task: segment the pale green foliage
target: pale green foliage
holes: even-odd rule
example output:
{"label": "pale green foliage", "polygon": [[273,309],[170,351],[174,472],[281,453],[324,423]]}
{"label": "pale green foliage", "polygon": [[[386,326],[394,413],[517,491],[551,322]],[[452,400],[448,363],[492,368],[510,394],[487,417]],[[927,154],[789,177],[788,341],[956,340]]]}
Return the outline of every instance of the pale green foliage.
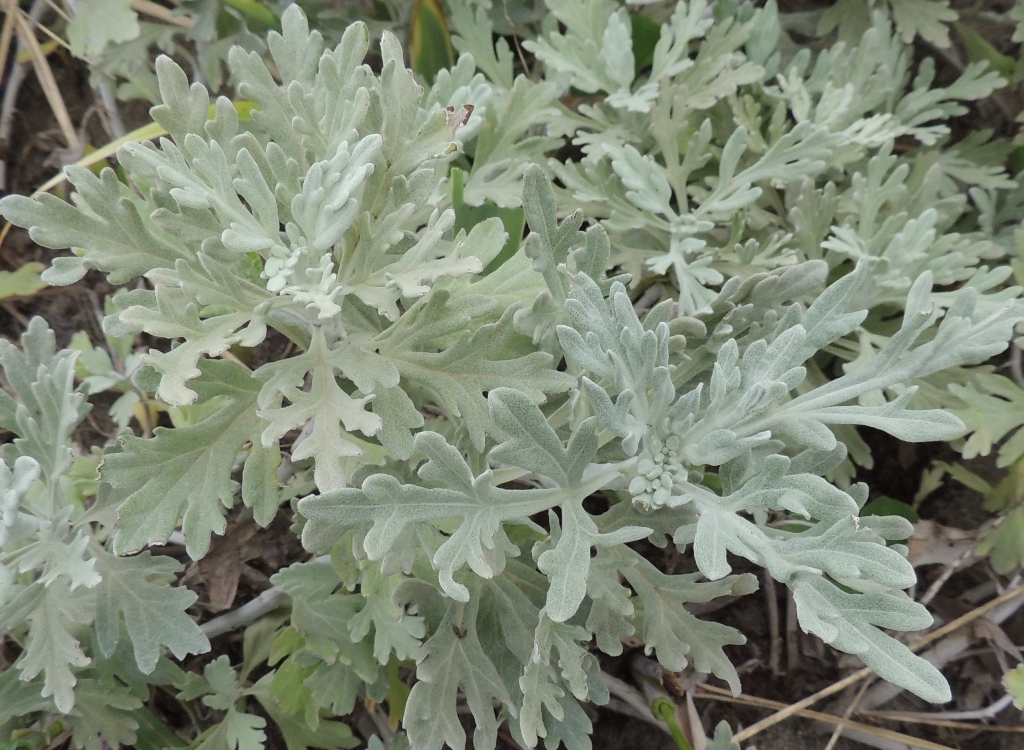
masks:
{"label": "pale green foliage", "polygon": [[[829,264],[840,263],[850,242],[861,255],[879,257],[903,225],[932,221],[920,249],[950,256],[949,243],[958,241],[955,272],[960,280],[969,276],[981,257],[994,257],[982,238],[938,237],[930,203],[941,217],[957,210],[947,189],[917,198],[914,212],[901,213],[904,195],[942,179],[942,161],[928,179],[907,185],[908,165],[897,167],[884,194],[864,190],[864,180],[880,180],[903,159],[867,163],[865,159],[897,137],[909,135],[930,146],[949,133],[941,121],[964,111],[960,101],[988,96],[1003,80],[972,65],[948,88],[933,88],[934,65],[926,59],[911,85],[910,53],[879,16],[853,48],[839,43],[813,57],[806,48],[783,68],[773,51],[781,30],[773,4],[755,12],[746,6],[716,22],[700,2],[680,3],[663,26],[650,70],[617,82],[599,76],[612,49],[631,49],[614,41],[625,16],[608,4],[549,4],[567,29],[525,44],[544,62],[549,75],[600,97],[581,106],[571,121],[575,139],[586,155],[580,162],[551,165],[570,191],[568,205],[607,219],[619,261],[639,282],[647,270],[674,275],[685,311],[692,312],[710,302],[708,287],[718,286],[725,276],[819,256],[830,229],[846,244],[829,248]],[[917,274],[907,264],[911,254],[892,270],[907,285]],[[607,66],[619,72],[633,70],[632,57]],[[990,186],[1003,189],[1014,183],[994,174]],[[889,219],[883,244],[875,220]],[[815,236],[802,242],[813,220]],[[855,204],[868,199],[872,208]],[[633,110],[649,115],[641,121]]]}
{"label": "pale green foliage", "polygon": [[47,285],[40,278],[40,273],[43,269],[42,264],[32,262],[24,264],[13,272],[0,271],[0,300],[10,297],[25,295],[30,295]]}
{"label": "pale green foliage", "polygon": [[872,10],[889,11],[903,42],[911,43],[917,35],[938,47],[950,47],[949,24],[959,18],[957,11],[950,7],[950,0],[839,0],[822,13],[818,29],[822,35],[836,29],[845,40],[854,39],[870,25]]}
{"label": "pale green foliage", "polygon": [[1003,683],[1009,693],[1013,695],[1014,704],[1019,708],[1024,708],[1024,667],[1019,666],[1003,675]]}
{"label": "pale green foliage", "polygon": [[1012,20],[1016,22],[1016,27],[1012,39],[1015,42],[1024,42],[1024,3],[1020,0],[1016,0],[1008,15]]}
{"label": "pale green foliage", "polygon": [[727,723],[723,721],[716,728],[714,737],[712,743],[706,746],[708,750],[739,750],[739,744],[732,741],[732,732]]}
{"label": "pale green foliage", "polygon": [[968,385],[951,384],[950,389],[965,405],[956,412],[965,423],[970,433],[962,452],[965,458],[972,458],[978,455],[988,455],[994,446],[1013,432],[1012,436],[999,447],[997,464],[1001,467],[1009,466],[1024,456],[1024,434],[1020,429],[1024,424],[1024,393],[1012,380],[995,374],[981,374],[976,378],[980,389],[972,384]]}
{"label": "pale green foliage", "polygon": [[[570,134],[583,155],[549,164],[567,189],[559,195],[559,214],[571,216],[580,206],[610,233],[610,264],[631,273],[634,287],[669,283],[683,314],[706,309],[728,278],[821,258],[834,270],[862,260],[873,261],[871,280],[859,290],[857,302],[873,313],[829,350],[853,372],[872,359],[888,338],[878,321],[901,308],[913,281],[929,271],[939,286],[970,285],[995,304],[1018,293],[1005,287],[1010,268],[986,265],[1016,249],[1006,232],[1019,220],[1012,208],[1018,184],[1005,173],[984,133],[950,146],[948,120],[966,112],[965,103],[988,96],[1006,82],[982,63],[970,64],[952,85],[935,86],[935,63],[926,57],[915,72],[907,40],[919,32],[935,42],[949,19],[945,2],[891,2],[898,29],[862,0],[836,4],[822,16],[821,34],[863,5],[860,31],[814,53],[806,47],[784,61],[777,50],[785,32],[774,3],[757,10],[745,3],[683,3],[651,13],[662,25],[647,68],[637,70],[627,11],[613,4],[551,0],[547,6],[565,29],[551,27],[525,44],[544,64],[547,78],[592,95],[548,128]],[[946,388],[948,376],[934,376],[921,382],[931,405],[964,411],[971,407]],[[959,368],[957,378],[983,398],[996,398],[977,371]],[[896,138],[913,138],[923,146],[904,155],[893,153]],[[852,450],[857,463],[871,463],[866,444]],[[859,396],[864,405],[881,403],[878,391]],[[911,15],[924,25],[908,28]]]}
{"label": "pale green foliage", "polygon": [[[152,113],[171,135],[158,146],[128,144],[119,159],[148,196],[142,200],[107,171],[98,179],[86,170],[71,170],[79,209],[44,195],[42,204],[15,197],[5,202],[4,213],[35,228],[35,239],[51,246],[74,245],[79,258],[60,258],[46,276],[53,283],[69,283],[94,266],[118,282],[142,273],[157,286],[119,294],[105,325],[110,336],[138,332],[181,341],[168,352],[152,350],[141,359],[151,369],[135,375],[171,406],[224,397],[225,405],[198,424],[144,441],[125,439],[125,451],[109,457],[103,477],[125,493],[116,548],[124,553],[167,538],[181,517],[193,557],[206,553],[211,532],[220,533],[235,490],[230,474],[239,450],[250,444],[242,475],[242,499],[265,525],[276,509],[274,480],[280,437],[317,415],[292,459],[316,458],[316,480],[321,489],[339,487],[358,466],[383,460],[375,436],[395,455],[407,456],[413,447],[409,431],[424,423],[408,393],[431,393],[437,405],[463,424],[474,444],[482,448],[488,416],[481,392],[515,382],[536,401],[572,386],[572,379],[548,368],[548,354],[506,352],[514,310],[499,310],[486,298],[450,300],[443,288],[462,275],[480,273],[506,242],[499,219],[491,219],[450,237],[455,214],[436,193],[443,162],[458,154],[457,132],[469,118],[468,108],[431,104],[404,65],[396,38],[386,34],[381,44],[385,62],[379,78],[361,63],[370,42],[365,26],[352,25],[336,49],[322,54],[322,41],[297,10],[286,15],[283,36],[271,34],[270,47],[289,85],[277,85],[261,59],[236,48],[230,57],[240,93],[257,104],[254,120],[266,140],[241,130],[234,107],[221,98],[208,121],[209,96],[166,57],[157,62],[164,103]],[[207,361],[231,348],[258,346],[274,328],[307,351],[291,359],[267,364],[254,374]]]}
{"label": "pale green foliage", "polygon": [[[18,637],[24,648],[15,666],[32,700],[29,710],[54,709],[70,715],[83,744],[99,748],[101,736],[113,744],[134,742],[136,722],[123,716],[115,719],[78,702],[96,703],[96,659],[113,655],[124,635],[133,653],[121,674],[125,682],[133,683],[155,670],[164,646],[180,658],[209,649],[208,641],[185,611],[197,597],[186,589],[169,587],[181,565],[168,557],[151,557],[149,552],[131,559],[117,558],[104,547],[113,519],[109,502],[97,500],[87,512],[83,506],[85,496],[96,493],[95,464],[85,457],[76,460],[85,464],[77,467],[69,443],[73,431],[89,410],[83,395],[73,388],[76,351],[55,352],[54,335],[38,317],[22,338],[23,353],[8,342],[0,340],[0,366],[13,393],[0,392],[0,426],[17,436],[0,451],[0,634]],[[103,699],[112,709],[132,710],[142,704],[121,688]],[[0,695],[2,704],[14,698],[15,683],[8,683]],[[83,637],[89,628],[95,638]]]}
{"label": "pale green foliage", "polygon": [[[68,348],[81,352],[75,362],[75,374],[81,381],[81,391],[87,395],[113,390],[121,394],[108,409],[108,414],[119,427],[124,428],[137,416],[148,394],[142,393],[130,380],[142,364],[141,356],[133,352],[133,336],[105,336],[106,347],[93,346],[86,333],[78,332],[69,343]],[[113,312],[113,308],[108,299],[107,312]]]}
{"label": "pale green foliage", "polygon": [[130,5],[130,0],[75,0],[74,5],[74,14],[66,30],[73,54],[79,57],[93,58],[105,50],[108,44],[123,42],[137,37],[140,33],[137,15]]}
{"label": "pale green foliage", "polygon": [[[0,395],[0,424],[19,437],[0,453],[0,626],[22,640],[18,670],[33,689],[0,674],[0,696],[21,707],[0,720],[53,708],[80,718],[102,678],[127,685],[107,711],[131,711],[150,684],[168,685],[222,717],[193,743],[209,750],[257,750],[266,744],[269,717],[291,748],[354,746],[340,717],[379,703],[405,728],[387,747],[437,750],[467,746],[459,702],[469,705],[477,749],[493,748],[502,722],[521,745],[589,749],[590,720],[580,703],[608,700],[593,646],[615,657],[631,635],[667,669],[709,672],[740,692],[732,648],[746,642],[738,629],[696,617],[686,605],[753,593],[757,576],[733,572],[740,557],[791,590],[800,626],[928,701],[950,699],[943,675],[887,632],[926,628],[932,616],[904,592],[917,580],[902,543],[913,531],[902,517],[861,516],[868,488],[851,482],[848,454],[871,461],[854,428],[866,425],[907,441],[952,441],[970,430],[966,451],[985,452],[1020,420],[984,421],[978,410],[1022,400],[1009,382],[975,366],[1004,351],[1024,313],[1006,267],[986,265],[1013,249],[1014,189],[984,134],[949,147],[949,120],[1003,81],[976,65],[947,87],[934,87],[931,61],[912,73],[910,48],[879,14],[856,42],[788,55],[776,6],[694,2],[642,11],[660,35],[641,71],[631,12],[609,1],[547,0],[552,16],[524,46],[541,62],[542,80],[514,77],[511,48],[492,41],[497,15],[456,2],[450,16],[460,60],[425,90],[405,66],[397,37],[385,32],[372,68],[368,26],[351,24],[332,50],[293,5],[267,42],[274,64],[236,47],[228,55],[238,94],[256,105],[247,124],[226,98],[215,101],[167,57],[156,63],[162,103],[152,114],[170,134],[156,145],[127,145],[118,155],[129,181],[72,169],[73,199],[5,197],[0,211],[46,246],[73,249],[45,273],[51,283],[72,283],[94,268],[116,283],[145,279],[113,297],[104,326],[114,358],[80,340],[63,354],[36,322],[18,350],[0,342],[0,359],[15,396]],[[198,674],[175,673],[162,648],[179,657],[209,645],[185,611],[196,595],[169,585],[179,566],[166,557],[114,557],[168,541],[180,525],[190,557],[205,556],[239,499],[263,527],[291,500],[304,548],[323,556],[280,569],[270,580],[287,605],[248,627],[238,668],[223,655]],[[120,390],[119,424],[152,392],[178,419],[144,437],[124,434],[103,452],[96,500],[74,495],[69,437],[85,413],[84,393]],[[692,557],[691,573],[666,573],[629,545],[645,540]],[[92,731],[82,734],[127,745],[134,729]],[[728,726],[718,726],[712,748],[734,750]],[[569,137],[579,158],[546,161]],[[138,355],[130,343],[139,332],[160,344]]]}

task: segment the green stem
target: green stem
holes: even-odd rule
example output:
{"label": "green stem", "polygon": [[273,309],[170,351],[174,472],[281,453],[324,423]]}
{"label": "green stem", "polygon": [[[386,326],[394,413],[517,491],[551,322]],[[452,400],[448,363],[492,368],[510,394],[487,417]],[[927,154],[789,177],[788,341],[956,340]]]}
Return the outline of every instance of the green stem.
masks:
{"label": "green stem", "polygon": [[666,698],[661,697],[654,699],[651,703],[651,712],[658,718],[664,721],[668,726],[670,733],[677,744],[679,750],[693,750],[692,746],[687,739],[681,728],[676,720],[675,713],[677,707],[674,702]]}

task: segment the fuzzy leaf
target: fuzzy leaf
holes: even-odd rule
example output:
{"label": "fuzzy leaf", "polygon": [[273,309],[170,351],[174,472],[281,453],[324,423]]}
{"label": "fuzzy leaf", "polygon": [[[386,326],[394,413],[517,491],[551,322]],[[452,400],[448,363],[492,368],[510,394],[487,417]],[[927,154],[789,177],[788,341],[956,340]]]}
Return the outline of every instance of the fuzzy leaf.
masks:
{"label": "fuzzy leaf", "polygon": [[120,182],[113,170],[105,169],[98,178],[87,169],[73,166],[67,170],[68,178],[78,192],[78,200],[89,209],[85,212],[52,195],[44,194],[37,201],[21,196],[9,196],[0,201],[0,213],[13,223],[31,228],[30,234],[35,242],[46,247],[57,249],[75,246],[82,257],[57,258],[52,267],[43,273],[43,280],[55,285],[70,284],[80,279],[92,266],[107,272],[112,283],[120,284],[156,268],[173,268],[176,260],[186,257],[184,248],[175,240],[146,225],[135,202],[136,198],[127,186]]}
{"label": "fuzzy leaf", "polygon": [[[265,449],[259,439],[267,424],[255,412],[256,399],[261,385],[245,367],[229,361],[208,361],[203,364],[204,377],[195,382],[204,400],[223,396],[226,402],[208,417],[193,425],[172,429],[157,427],[153,438],[145,439],[129,436],[122,439],[123,451],[110,453],[104,458],[103,477],[126,496],[119,510],[115,551],[119,554],[137,551],[147,544],[165,542],[182,517],[188,553],[194,560],[202,557],[209,550],[211,533],[223,533],[225,527],[224,512],[235,504],[236,484],[230,478],[239,451],[247,444],[251,445],[247,461],[258,460],[278,462],[276,445]],[[242,498],[245,504],[257,510],[257,522],[267,525],[277,512],[277,488],[260,481],[257,485],[263,494],[259,496],[247,484],[257,479],[243,472]]]}
{"label": "fuzzy leaf", "polygon": [[548,393],[563,392],[575,386],[575,378],[549,368],[550,356],[539,351],[512,358],[501,357],[501,351],[516,335],[513,326],[514,306],[506,310],[498,322],[482,326],[475,332],[464,334],[440,352],[422,351],[430,342],[428,322],[443,312],[445,298],[435,296],[437,302],[424,308],[421,332],[403,340],[393,336],[379,338],[381,355],[399,371],[413,386],[426,389],[449,414],[460,419],[478,450],[483,448],[484,434],[491,422],[483,393],[499,387],[515,388],[536,402],[542,401]]}
{"label": "fuzzy leaf", "polygon": [[0,455],[12,466],[19,456],[29,456],[38,462],[44,479],[52,485],[71,466],[72,453],[67,444],[73,431],[91,409],[83,394],[76,393],[74,387],[74,363],[78,353],[66,350],[56,352],[54,335],[42,318],[35,317],[21,339],[23,351],[19,351],[10,341],[0,339],[0,366],[17,399],[0,390],[0,425],[19,437],[1,448]]}
{"label": "fuzzy leaf", "polygon": [[[254,375],[267,379],[259,394],[260,416],[267,424],[261,438],[263,447],[272,447],[287,431],[303,426],[308,420],[313,419],[312,431],[292,451],[292,460],[314,458],[316,483],[322,491],[346,485],[345,461],[350,457],[360,456],[363,451],[359,444],[351,439],[349,433],[356,430],[369,437],[381,430],[382,418],[365,408],[373,393],[354,398],[337,384],[335,369],[347,371],[358,384],[374,386],[373,381],[354,373],[356,368],[346,367],[346,358],[353,358],[357,353],[344,348],[333,350],[328,347],[322,329],[317,328],[308,351],[298,356],[265,365]],[[397,373],[384,362],[380,362],[374,375],[378,383],[390,386],[397,385]],[[312,373],[312,382],[308,391],[301,388],[307,373]],[[281,407],[282,398],[287,398],[290,404]]]}
{"label": "fuzzy leaf", "polygon": [[931,616],[923,606],[900,594],[847,594],[824,578],[801,577],[791,585],[797,605],[801,627],[840,649],[857,655],[881,677],[909,690],[924,699],[936,703],[951,701],[950,689],[940,672],[923,658],[913,655],[906,646],[882,632],[882,627],[910,630],[924,628],[931,624]]}
{"label": "fuzzy leaf", "polygon": [[128,41],[138,36],[140,31],[136,13],[132,9],[129,1],[107,2],[103,0],[81,0],[75,4],[71,22],[68,26],[67,33],[72,53],[77,57],[88,59],[100,55],[109,44]]}
{"label": "fuzzy leaf", "polygon": [[52,696],[57,709],[64,713],[70,712],[75,703],[74,690],[77,680],[72,668],[86,667],[92,661],[82,651],[80,642],[70,631],[91,621],[91,613],[83,606],[85,602],[75,598],[62,578],[42,590],[38,606],[28,617],[31,626],[28,644],[17,663],[23,680],[30,680],[43,672],[45,680],[42,692],[43,697]]}
{"label": "fuzzy leaf", "polygon": [[470,591],[452,576],[467,564],[477,575],[488,578],[502,572],[505,555],[519,553],[503,529],[504,522],[522,520],[557,503],[561,495],[559,490],[511,490],[494,487],[489,471],[474,478],[463,457],[438,434],[424,430],[415,437],[415,448],[430,459],[417,472],[427,486],[403,484],[389,474],[375,474],[367,478],[360,489],[346,488],[332,490],[300,501],[300,512],[309,520],[303,533],[304,545],[318,549],[320,537],[333,534],[335,529],[368,523],[373,523],[363,542],[363,547],[371,560],[382,560],[386,568],[390,556],[397,553],[395,546],[410,525],[456,519],[462,521],[433,555],[433,563],[439,574],[442,590],[457,601],[467,601]]}
{"label": "fuzzy leaf", "polygon": [[198,596],[183,586],[170,586],[182,566],[167,556],[152,557],[148,551],[136,556],[126,558],[105,554],[97,556],[97,570],[104,578],[96,590],[96,628],[99,647],[109,658],[118,643],[122,617],[131,639],[138,668],[145,674],[151,673],[155,668],[164,645],[180,660],[189,654],[205,653],[210,649],[209,641],[185,610],[195,602]]}
{"label": "fuzzy leaf", "polygon": [[423,656],[417,667],[418,682],[413,688],[406,705],[405,724],[412,746],[424,750],[440,750],[446,744],[457,750],[465,749],[466,735],[454,709],[460,691],[466,696],[475,722],[473,747],[492,747],[496,742],[498,724],[492,705],[492,700],[499,700],[515,715],[510,696],[493,664],[483,651],[477,634],[476,621],[479,597],[474,597],[466,604],[454,602],[449,605],[433,636],[424,645]]}
{"label": "fuzzy leaf", "polygon": [[636,591],[642,605],[640,618],[646,653],[656,652],[660,662],[670,671],[681,671],[686,665],[688,655],[697,671],[714,674],[729,684],[734,694],[740,693],[739,677],[722,647],[729,645],[742,645],[747,639],[736,630],[718,623],[700,620],[686,610],[682,604],[710,600],[719,596],[747,594],[757,589],[756,579],[750,574],[723,579],[712,583],[700,583],[697,575],[665,575],[635,553],[624,553],[635,562],[623,570],[623,575]]}

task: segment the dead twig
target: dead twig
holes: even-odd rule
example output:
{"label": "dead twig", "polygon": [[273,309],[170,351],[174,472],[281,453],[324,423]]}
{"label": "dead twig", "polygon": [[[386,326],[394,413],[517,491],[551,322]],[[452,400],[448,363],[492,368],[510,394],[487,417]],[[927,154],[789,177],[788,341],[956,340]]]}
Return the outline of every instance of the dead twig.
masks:
{"label": "dead twig", "polygon": [[[948,746],[917,738],[891,730],[885,729],[834,715],[801,708],[791,713],[802,717],[837,725],[882,739],[898,742],[923,750],[956,750]],[[748,696],[733,697],[729,692],[711,685],[701,685],[694,697],[773,709],[788,710],[786,704],[767,699]],[[734,742],[741,742],[740,735],[744,734],[745,730],[732,737]]]}
{"label": "dead twig", "polygon": [[962,569],[968,561],[975,562],[978,558],[975,557],[973,548],[968,548],[962,552],[956,560],[946,565],[938,578],[931,584],[926,592],[918,600],[920,604],[926,606],[930,603],[953,574]]}
{"label": "dead twig", "polygon": [[77,132],[73,125],[53,74],[45,55],[29,24],[25,14],[18,8],[16,0],[7,0],[6,4],[8,13],[15,16],[16,29],[19,35],[19,52],[23,48],[27,51],[38,79],[69,149],[75,151],[81,150],[81,143]]}
{"label": "dead twig", "polygon": [[[741,731],[734,737],[734,741],[741,742],[747,740],[768,728],[800,712],[823,699],[861,681],[875,673],[870,667],[866,667],[793,704],[782,708],[774,714]],[[1002,604],[1024,596],[1024,586],[1018,586],[959,617],[925,636],[910,646],[911,650],[917,651],[981,617]]]}
{"label": "dead twig", "polygon": [[[26,66],[14,63],[4,87],[3,98],[0,104],[0,146],[8,147],[13,126],[15,107],[19,90],[27,75]],[[1,60],[6,61],[10,39],[19,28],[19,21],[23,13],[17,6],[16,0],[1,0],[6,16],[3,34],[7,37],[7,44],[3,46],[4,56]],[[41,16],[46,6],[44,0],[35,0],[28,13],[29,18],[35,21]],[[0,160],[0,192],[7,189],[6,158]],[[25,45],[20,33],[15,50],[20,53]],[[4,239],[0,235],[0,242]]]}
{"label": "dead twig", "polygon": [[131,8],[137,12],[154,18],[162,22],[170,25],[174,25],[186,30],[190,30],[194,27],[195,23],[194,19],[186,16],[175,15],[173,11],[149,0],[132,0],[130,4]]}
{"label": "dead twig", "polygon": [[288,595],[281,589],[275,587],[267,590],[246,604],[236,609],[202,624],[200,628],[207,638],[213,638],[241,627],[247,626],[264,615],[282,605],[287,601]]}
{"label": "dead twig", "polygon": [[[856,695],[844,712],[842,718],[849,719],[857,707],[864,694],[871,683],[866,680],[861,686]],[[832,750],[842,735],[845,727],[841,724],[837,724],[824,750]]]}
{"label": "dead twig", "polygon": [[[944,726],[954,725],[975,730],[997,728],[966,723],[971,720],[982,720],[994,718],[1012,703],[1013,698],[1012,694],[1006,694],[1001,698],[985,708],[969,711],[927,712],[892,711],[875,711],[869,710],[858,712],[862,715],[876,718]],[[1024,727],[1008,727],[1015,732],[1024,733]]]}

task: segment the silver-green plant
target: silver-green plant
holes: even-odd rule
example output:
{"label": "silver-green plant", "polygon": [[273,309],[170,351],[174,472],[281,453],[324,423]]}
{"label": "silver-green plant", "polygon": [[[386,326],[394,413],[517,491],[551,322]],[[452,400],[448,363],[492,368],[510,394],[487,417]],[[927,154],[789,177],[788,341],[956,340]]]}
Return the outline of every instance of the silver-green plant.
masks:
{"label": "silver-green plant", "polygon": [[[560,153],[548,166],[566,188],[558,194],[560,216],[579,209],[600,220],[611,236],[611,264],[631,274],[633,286],[674,299],[687,315],[709,306],[726,280],[809,260],[825,260],[833,278],[865,260],[874,264],[870,278],[858,293],[857,304],[871,311],[864,323],[815,360],[817,367],[856,370],[875,356],[891,335],[890,318],[900,313],[911,285],[926,271],[944,288],[973,287],[995,305],[1018,294],[1006,258],[1018,254],[1021,182],[1006,174],[1003,163],[1012,146],[980,131],[954,143],[948,122],[1007,82],[983,62],[969,65],[950,85],[935,85],[935,64],[927,57],[913,70],[912,31],[898,34],[883,14],[870,15],[854,43],[796,46],[787,32],[793,23],[770,2],[760,9],[743,2],[646,3],[631,11],[614,1],[546,0],[553,22],[522,44],[543,64],[544,80],[559,83],[565,105],[549,132],[567,135],[578,150]],[[960,369],[921,379],[923,404],[958,411],[976,434],[964,455],[987,452],[992,444],[976,406],[1007,412],[1007,389],[1018,400],[1021,389],[983,368]],[[458,46],[480,55],[493,30],[483,14],[461,10],[452,16]],[[869,446],[847,430],[852,457],[863,466],[871,464]],[[880,403],[880,393],[864,394],[864,404]],[[658,41],[644,43],[643,28]],[[891,3],[899,21],[901,4]],[[850,476],[849,464],[837,475]]]}
{"label": "silver-green plant", "polygon": [[18,717],[58,712],[80,746],[97,750],[105,744],[132,745],[137,741],[140,710],[151,686],[176,681],[181,672],[164,655],[165,648],[179,658],[209,650],[209,641],[185,610],[198,598],[185,588],[170,585],[183,566],[173,558],[146,552],[134,557],[119,557],[109,549],[118,506],[105,487],[97,487],[96,456],[74,456],[71,437],[91,408],[73,384],[77,351],[55,351],[55,338],[42,319],[34,318],[22,339],[22,351],[8,341],[0,341],[0,368],[11,392],[0,391],[0,427],[16,436],[0,448],[0,633],[21,651],[15,665],[0,674],[0,728],[10,730]]}
{"label": "silver-green plant", "polygon": [[[934,274],[925,268],[897,299],[903,320],[858,367],[828,381],[812,361],[863,329],[880,267],[867,259],[845,267],[802,256],[778,268],[749,264],[691,306],[669,298],[645,310],[629,296],[630,270],[619,260],[631,248],[612,214],[584,230],[580,211],[560,221],[555,193],[542,168],[524,163],[543,138],[522,149],[501,134],[516,117],[541,117],[557,87],[512,82],[534,106],[511,107],[466,63],[425,92],[405,67],[397,39],[383,35],[379,73],[364,63],[370,35],[357,23],[328,51],[295,5],[269,40],[280,84],[261,58],[236,48],[229,57],[239,94],[255,104],[251,126],[243,126],[226,98],[215,103],[168,58],[157,63],[163,102],[152,115],[170,134],[157,145],[127,145],[118,155],[128,180],[71,169],[74,199],[5,197],[0,212],[46,246],[74,250],[46,272],[50,283],[72,283],[93,267],[118,284],[141,276],[146,282],[116,295],[103,327],[111,337],[144,333],[167,344],[143,354],[133,384],[169,404],[206,406],[199,421],[142,438],[127,434],[103,452],[98,503],[52,509],[57,479],[48,456],[67,461],[70,430],[86,408],[71,386],[74,354],[57,352],[36,323],[20,356],[7,344],[0,357],[15,397],[0,396],[0,425],[22,437],[3,452],[3,522],[20,534],[4,538],[4,563],[20,565],[0,590],[0,631],[21,647],[17,667],[23,678],[51,670],[42,686],[0,675],[1,721],[52,707],[67,714],[85,701],[86,674],[116,654],[120,620],[97,609],[95,667],[69,631],[70,600],[116,584],[120,565],[163,586],[174,571],[166,558],[116,557],[169,541],[180,523],[188,556],[202,558],[239,498],[265,526],[292,497],[304,547],[324,556],[291,565],[271,578],[291,610],[251,624],[237,672],[224,655],[197,674],[159,672],[161,645],[180,656],[207,648],[206,638],[181,611],[194,597],[178,587],[173,635],[133,634],[132,624],[167,611],[140,595],[126,625],[140,672],[225,716],[195,742],[205,748],[262,748],[265,719],[245,711],[253,697],[294,746],[336,747],[350,742],[339,722],[362,697],[385,702],[405,730],[388,747],[465,748],[466,738],[457,703],[464,696],[474,719],[474,747],[493,748],[502,721],[521,745],[588,749],[590,721],[579,703],[608,698],[593,648],[616,656],[634,633],[667,669],[711,672],[739,693],[740,679],[726,648],[746,641],[739,630],[693,616],[685,605],[756,590],[751,565],[792,589],[801,626],[928,701],[948,701],[950,688],[937,670],[884,630],[913,631],[931,624],[927,610],[903,593],[916,579],[901,543],[912,531],[903,518],[862,516],[867,487],[838,488],[823,478],[845,459],[847,427],[864,424],[909,441],[953,439],[963,422],[942,410],[911,408],[917,380],[1003,352],[1024,309],[1014,295],[932,292]],[[772,171],[799,181],[823,168],[836,133],[812,124],[781,132],[748,167],[737,166],[752,141],[728,139],[717,172],[727,177],[689,194],[687,211],[711,217],[745,208]],[[659,213],[642,186],[658,172],[637,148],[622,143],[604,165],[633,164],[621,204],[645,219]],[[511,246],[501,219],[468,220],[465,205],[508,207],[519,190],[530,236]],[[666,574],[629,544],[673,545],[694,561],[696,573]],[[295,353],[249,368],[269,336]],[[457,166],[466,176],[464,201],[456,201],[447,179]],[[59,529],[65,552],[29,553]],[[509,55],[499,50],[489,64],[511,80]],[[101,726],[94,735],[113,745],[130,741]],[[651,101],[627,85],[626,108]],[[40,662],[40,645],[56,637],[62,645]],[[59,399],[38,395],[59,374]],[[406,696],[401,669],[415,670],[415,684]],[[249,674],[264,661],[272,668],[253,683]],[[676,68],[689,57],[667,45]],[[30,511],[46,523],[21,524]]]}

